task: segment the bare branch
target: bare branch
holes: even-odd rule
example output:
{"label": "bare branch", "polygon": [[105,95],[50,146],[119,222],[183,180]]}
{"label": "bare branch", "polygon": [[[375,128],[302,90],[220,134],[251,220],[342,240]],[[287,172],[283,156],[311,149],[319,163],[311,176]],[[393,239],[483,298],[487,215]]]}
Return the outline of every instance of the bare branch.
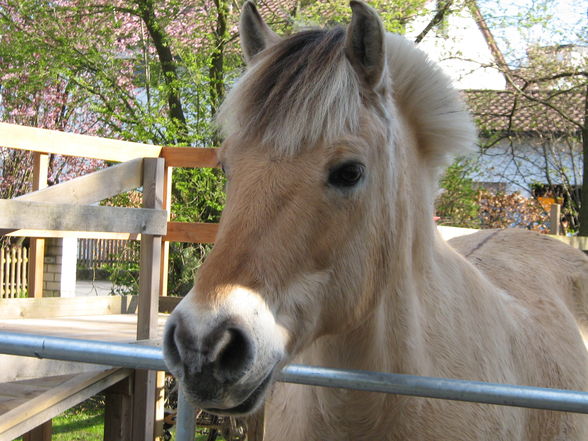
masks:
{"label": "bare branch", "polygon": [[420,43],[430,31],[432,29],[437,25],[442,22],[445,17],[448,13],[453,3],[453,0],[446,0],[441,8],[437,10],[437,12],[433,18],[415,39],[415,43]]}

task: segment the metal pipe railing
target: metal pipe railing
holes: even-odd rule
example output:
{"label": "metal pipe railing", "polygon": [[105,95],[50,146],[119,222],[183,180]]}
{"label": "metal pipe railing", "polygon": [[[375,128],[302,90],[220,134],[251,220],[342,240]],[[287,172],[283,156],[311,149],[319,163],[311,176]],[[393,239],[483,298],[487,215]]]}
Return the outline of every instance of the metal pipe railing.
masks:
{"label": "metal pipe railing", "polygon": [[[278,381],[327,387],[346,388],[358,390],[463,401],[582,413],[588,413],[588,392],[574,391],[510,385],[461,380],[363,371],[354,371],[297,365],[288,365],[276,376]],[[166,370],[161,348],[134,344],[127,344],[44,336],[6,332],[0,332],[0,353],[133,368],[157,370]]]}

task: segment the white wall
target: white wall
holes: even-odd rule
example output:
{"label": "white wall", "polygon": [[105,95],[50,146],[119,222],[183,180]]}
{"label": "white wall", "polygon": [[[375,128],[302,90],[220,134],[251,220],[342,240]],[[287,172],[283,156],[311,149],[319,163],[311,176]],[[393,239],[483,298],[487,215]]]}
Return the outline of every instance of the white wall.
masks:
{"label": "white wall", "polygon": [[[581,147],[578,143],[572,150],[564,142],[542,143],[537,140],[527,139],[512,145],[506,141],[496,144],[484,154],[477,152],[468,157],[475,162],[477,170],[469,176],[476,182],[482,182],[505,183],[507,192],[517,191],[526,196],[531,195],[528,191],[530,184],[535,183],[547,184],[546,171],[548,169],[552,184],[560,184],[564,182],[561,170],[572,185],[582,185],[582,154]],[[545,147],[547,154],[543,153]]]}

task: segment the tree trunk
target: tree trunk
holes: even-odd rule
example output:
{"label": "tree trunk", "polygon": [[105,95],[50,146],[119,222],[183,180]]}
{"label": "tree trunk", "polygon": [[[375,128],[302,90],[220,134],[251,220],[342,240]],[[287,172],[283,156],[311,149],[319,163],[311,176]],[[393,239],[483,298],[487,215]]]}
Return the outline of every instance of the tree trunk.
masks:
{"label": "tree trunk", "polygon": [[[211,64],[209,68],[210,86],[210,92],[211,114],[213,118],[224,96],[225,89],[224,80],[224,52],[227,39],[227,17],[229,12],[226,0],[214,0],[217,13],[216,25],[213,34],[213,43]],[[219,140],[215,136],[213,140],[213,144],[218,144]]]}
{"label": "tree trunk", "polygon": [[141,18],[147,29],[156,49],[167,88],[166,92],[169,109],[169,115],[172,121],[177,128],[177,134],[174,138],[175,143],[188,143],[188,132],[186,120],[178,87],[179,81],[176,65],[173,55],[166,37],[165,31],[156,19],[153,0],[139,0],[138,4]]}

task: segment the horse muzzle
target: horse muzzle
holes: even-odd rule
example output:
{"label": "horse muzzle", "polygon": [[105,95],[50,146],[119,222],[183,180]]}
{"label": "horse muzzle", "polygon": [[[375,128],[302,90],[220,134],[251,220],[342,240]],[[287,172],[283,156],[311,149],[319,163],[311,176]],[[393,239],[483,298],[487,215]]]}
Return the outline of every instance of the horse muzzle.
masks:
{"label": "horse muzzle", "polygon": [[243,300],[243,292],[226,302],[218,308],[213,309],[197,307],[196,303],[187,298],[182,300],[167,322],[164,337],[164,357],[169,370],[177,378],[187,397],[198,407],[213,413],[229,415],[244,415],[252,412],[259,407],[272,380],[276,367],[284,357],[284,344],[280,337],[281,333],[270,312],[255,295]]}

